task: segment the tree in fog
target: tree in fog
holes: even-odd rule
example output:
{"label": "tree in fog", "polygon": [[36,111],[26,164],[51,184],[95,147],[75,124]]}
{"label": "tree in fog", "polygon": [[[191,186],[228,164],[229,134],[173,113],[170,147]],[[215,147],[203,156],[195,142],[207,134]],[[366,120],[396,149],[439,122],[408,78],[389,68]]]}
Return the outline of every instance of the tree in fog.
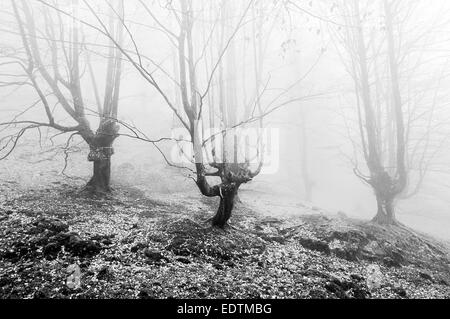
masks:
{"label": "tree in fog", "polygon": [[[12,0],[11,4],[16,24],[14,31],[20,38],[22,46],[14,55],[9,56],[3,65],[15,66],[18,74],[23,74],[25,79],[19,85],[31,87],[39,98],[30,108],[16,116],[13,121],[0,124],[9,129],[19,128],[17,132],[3,139],[4,143],[1,150],[6,151],[4,158],[12,152],[23,135],[28,131],[33,129],[50,128],[58,131],[62,134],[70,134],[66,143],[67,148],[76,135],[80,136],[88,145],[90,149],[88,160],[93,162],[93,175],[87,185],[87,189],[101,193],[110,192],[111,158],[113,151],[113,142],[119,136],[117,120],[122,68],[122,54],[111,42],[109,47],[88,43],[81,24],[77,19],[79,5],[78,0],[66,1],[72,13],[72,18],[46,6],[23,0],[19,1]],[[109,6],[111,19],[108,26],[111,34],[118,43],[122,43],[123,25],[113,18],[114,14],[123,15],[123,0],[111,2]],[[92,47],[99,48],[99,54],[105,57],[106,69],[99,72],[92,64]],[[36,106],[41,107],[41,114],[45,120],[27,118],[27,111]],[[105,86],[103,99],[97,77],[103,73],[105,78]],[[90,106],[86,96],[94,92],[96,106]],[[98,122],[98,127],[94,132],[89,116]],[[54,1],[54,7],[61,6],[60,2]],[[12,82],[8,85],[18,85]]]}
{"label": "tree in fog", "polygon": [[[264,162],[264,146],[262,134],[264,127],[264,118],[286,105],[296,101],[305,100],[306,97],[285,99],[288,90],[284,90],[274,98],[263,102],[263,96],[266,92],[269,81],[263,79],[263,42],[267,40],[260,19],[271,19],[269,11],[277,9],[277,3],[267,3],[254,1],[236,2],[220,0],[216,1],[202,1],[182,0],[167,3],[159,8],[169,14],[156,15],[154,7],[150,8],[146,2],[140,1],[149,29],[155,29],[163,33],[175,56],[176,65],[171,72],[164,64],[153,59],[150,54],[143,54],[137,40],[144,35],[132,32],[128,25],[143,23],[121,20],[133,42],[134,52],[129,52],[116,41],[115,44],[143,78],[153,87],[173,113],[176,120],[187,134],[187,139],[176,136],[170,140],[176,141],[188,163],[184,166],[173,163],[163,151],[158,147],[169,165],[189,170],[203,196],[220,198],[219,208],[212,220],[212,225],[224,228],[230,218],[240,186],[249,182],[261,172]],[[97,13],[91,9],[91,13],[96,17],[101,26],[89,25],[111,39],[113,38]],[[246,129],[253,129],[257,138],[251,138],[245,133]],[[167,87],[167,82],[173,83],[176,88],[175,96]],[[184,150],[181,144],[188,142],[191,154]]]}
{"label": "tree in fog", "polygon": [[[203,2],[198,4],[193,1],[181,0],[176,8],[170,9],[179,13],[178,31],[166,31],[175,41],[177,61],[177,82],[180,105],[171,105],[181,125],[187,130],[192,152],[187,158],[193,165],[196,184],[203,195],[209,197],[220,197],[218,211],[212,219],[213,226],[224,228],[231,215],[240,186],[250,181],[260,173],[263,164],[262,153],[262,144],[260,138],[256,141],[256,165],[251,166],[250,152],[245,152],[250,146],[248,140],[243,140],[239,130],[256,122],[261,123],[263,116],[258,100],[259,96],[254,89],[253,103],[247,105],[242,96],[238,96],[237,79],[241,73],[238,69],[238,52],[236,44],[237,33],[241,30],[244,20],[248,19],[253,5],[252,1],[245,3],[245,8],[240,4],[234,4],[227,1],[220,1],[209,4]],[[201,22],[208,19],[212,20],[211,31]],[[219,178],[220,182],[212,185],[209,178]],[[259,65],[255,65],[255,76],[259,77]],[[243,149],[245,156],[240,156]],[[248,50],[254,51],[251,45]],[[205,64],[202,68],[199,63]]]}
{"label": "tree in fog", "polygon": [[[363,174],[357,164],[354,169],[356,175],[373,188],[377,203],[377,213],[373,220],[381,224],[396,224],[395,201],[401,197],[407,197],[417,192],[422,182],[432,156],[430,138],[430,131],[433,127],[437,99],[425,101],[409,94],[414,84],[411,80],[419,76],[415,73],[421,66],[422,61],[414,55],[414,50],[426,32],[419,33],[415,38],[406,40],[408,34],[404,31],[407,24],[414,15],[410,13],[420,7],[416,2],[408,2],[404,8],[405,2],[384,0],[365,6],[358,0],[340,2],[338,6],[344,19],[344,24],[336,27],[340,30],[336,33],[343,44],[347,69],[353,78],[357,104],[358,127],[364,158],[369,174]],[[411,177],[414,170],[418,175],[413,184]],[[407,66],[405,61],[414,61],[413,67]],[[425,104],[424,108],[418,108],[417,104]],[[436,94],[435,90],[430,89],[431,95]],[[418,50],[425,50],[424,46]]]}

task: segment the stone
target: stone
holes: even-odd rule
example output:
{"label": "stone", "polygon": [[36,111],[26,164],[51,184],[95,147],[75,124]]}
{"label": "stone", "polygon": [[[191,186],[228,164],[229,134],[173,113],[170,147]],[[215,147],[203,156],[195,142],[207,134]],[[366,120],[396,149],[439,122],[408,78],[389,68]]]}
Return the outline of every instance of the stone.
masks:
{"label": "stone", "polygon": [[191,262],[188,258],[182,257],[178,257],[176,260],[181,263],[186,264],[190,264]]}
{"label": "stone", "polygon": [[351,273],[350,278],[355,281],[360,282],[364,280],[364,277],[361,276],[357,274],[352,274]]}
{"label": "stone", "polygon": [[45,235],[41,234],[39,234],[37,235],[32,237],[29,242],[30,242],[30,245],[41,246],[45,246],[49,241],[49,237]]}
{"label": "stone", "polygon": [[99,280],[108,280],[112,278],[113,276],[113,274],[111,270],[108,266],[104,265],[106,266],[102,266],[98,272],[96,278]]}
{"label": "stone", "polygon": [[81,272],[80,267],[76,264],[72,264],[67,267],[66,271],[68,275],[67,279],[66,280],[66,286],[70,289],[75,290],[81,288]]}
{"label": "stone", "polygon": [[61,245],[60,245],[57,243],[49,243],[43,248],[43,252],[44,256],[51,258],[56,258],[57,254],[61,251]]}
{"label": "stone", "polygon": [[161,252],[149,249],[150,248],[146,248],[144,251],[144,255],[150,260],[155,262],[159,262],[163,260],[168,260],[167,258],[163,256]]}
{"label": "stone", "polygon": [[90,238],[90,240],[99,242],[100,243],[103,245],[108,246],[112,245],[113,241],[111,240],[116,236],[113,234],[111,235],[95,235]]}
{"label": "stone", "polygon": [[321,252],[325,254],[330,254],[330,249],[327,243],[322,241],[309,238],[300,238],[299,241],[302,246],[307,249]]}
{"label": "stone", "polygon": [[39,218],[35,223],[34,221],[34,226],[39,230],[48,230],[55,233],[64,232],[68,231],[69,230],[69,226],[65,223],[57,219],[56,219]]}
{"label": "stone", "polygon": [[368,299],[366,298],[370,296],[370,293],[364,289],[360,288],[355,288],[357,289],[353,289],[353,297],[356,299]]}
{"label": "stone", "polygon": [[345,292],[339,285],[334,282],[330,282],[325,285],[325,287],[328,291],[332,293],[337,297],[341,299],[347,299],[348,297]]}
{"label": "stone", "polygon": [[375,264],[371,264],[366,268],[367,276],[366,283],[369,290],[372,290],[380,288],[383,280],[383,275],[379,266]]}
{"label": "stone", "polygon": [[406,290],[400,287],[396,288],[394,288],[394,292],[398,295],[403,298],[406,298],[407,297],[407,293]]}
{"label": "stone", "polygon": [[102,240],[101,239],[101,244],[106,245],[104,246],[109,246],[113,244],[113,241],[111,239],[107,238],[106,238]]}
{"label": "stone", "polygon": [[42,289],[38,290],[33,293],[33,299],[50,299],[50,297],[47,291]]}
{"label": "stone", "polygon": [[386,257],[384,258],[383,259],[383,264],[387,267],[400,267],[401,265],[397,262],[391,258],[390,257]]}
{"label": "stone", "polygon": [[419,275],[422,279],[428,280],[432,282],[434,281],[431,275],[425,272],[420,272]]}
{"label": "stone", "polygon": [[99,243],[87,240],[82,240],[77,236],[73,236],[70,240],[67,246],[67,251],[68,251],[72,254],[79,257],[91,257],[96,255],[99,254],[102,249],[101,245]]}
{"label": "stone", "polygon": [[143,249],[148,248],[148,244],[140,242],[138,243],[137,243],[130,248],[130,251],[136,253],[134,252],[138,252],[138,251]]}
{"label": "stone", "polygon": [[154,295],[153,294],[150,290],[146,289],[143,289],[142,291],[141,289],[137,296],[140,299],[155,299]]}

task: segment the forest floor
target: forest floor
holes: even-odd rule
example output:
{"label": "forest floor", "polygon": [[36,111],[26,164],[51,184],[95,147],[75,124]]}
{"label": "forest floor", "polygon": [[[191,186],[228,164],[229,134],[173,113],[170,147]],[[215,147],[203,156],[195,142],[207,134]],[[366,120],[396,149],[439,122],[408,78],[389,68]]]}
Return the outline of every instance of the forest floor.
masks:
{"label": "forest floor", "polygon": [[[130,175],[125,166],[118,170],[130,178],[115,183],[115,191],[108,197],[94,197],[79,191],[84,182],[62,176],[47,163],[31,165],[9,162],[8,171],[0,169],[0,298],[450,298],[450,250],[447,244],[404,227],[380,227],[364,221],[349,218],[343,214],[331,214],[314,207],[244,190],[241,194],[241,202],[236,207],[228,229],[222,230],[211,228],[207,220],[214,215],[218,200],[201,197],[193,187],[171,193],[162,186],[148,187],[148,181],[158,185],[158,175],[148,176],[140,172]],[[80,284],[72,282],[74,268],[80,270]],[[34,172],[40,172],[29,181],[20,176],[29,176]],[[181,184],[173,178],[172,183]]]}
{"label": "forest floor", "polygon": [[[450,274],[448,248],[432,239],[405,228],[384,228],[342,216],[332,216],[302,206],[303,214],[286,217],[272,217],[254,210],[243,204],[237,205],[230,229],[220,230],[211,228],[206,221],[213,213],[216,203],[197,196],[192,197],[181,194],[160,194],[150,198],[137,188],[118,186],[111,198],[96,198],[80,193],[78,186],[57,183],[52,187],[29,191],[12,199],[4,200],[0,214],[0,298],[450,298]],[[70,289],[67,285],[68,267],[75,264],[81,268],[81,286]]]}

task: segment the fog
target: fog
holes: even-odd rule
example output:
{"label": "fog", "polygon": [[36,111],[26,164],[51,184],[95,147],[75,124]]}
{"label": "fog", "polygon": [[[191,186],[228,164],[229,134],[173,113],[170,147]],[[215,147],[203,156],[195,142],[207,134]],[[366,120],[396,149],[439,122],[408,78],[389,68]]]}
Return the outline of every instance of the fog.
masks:
{"label": "fog", "polygon": [[[3,169],[29,146],[38,154],[57,145],[61,150],[71,148],[67,173],[78,174],[70,165],[82,167],[82,178],[89,179],[92,165],[85,159],[91,145],[84,136],[50,126],[21,130],[34,123],[49,123],[48,114],[32,80],[38,83],[56,123],[68,127],[78,125],[76,117],[67,113],[60,98],[41,70],[45,67],[67,101],[76,108],[74,69],[75,59],[73,36],[79,33],[79,66],[79,90],[82,94],[85,115],[94,133],[104,117],[97,110],[110,86],[116,84],[120,89],[116,122],[121,126],[112,157],[112,182],[118,182],[122,165],[128,162],[149,174],[148,183],[168,184],[166,192],[183,192],[189,190],[201,196],[193,179],[199,180],[199,172],[190,159],[201,157],[195,147],[188,103],[201,123],[203,142],[215,134],[203,131],[208,128],[231,130],[242,127],[258,132],[247,154],[245,142],[239,144],[239,155],[260,160],[250,164],[254,172],[263,161],[263,169],[240,188],[244,202],[257,195],[287,206],[300,203],[332,213],[343,212],[348,216],[370,220],[377,214],[377,200],[373,187],[362,179],[377,175],[370,166],[370,121],[372,116],[376,155],[383,170],[390,175],[393,189],[400,184],[402,161],[408,179],[393,200],[398,221],[415,229],[449,240],[450,218],[449,203],[450,123],[450,54],[450,4],[447,0],[335,1],[204,0],[184,1],[50,1],[26,0],[29,11],[27,15],[24,2],[1,0],[0,5],[0,143]],[[113,59],[122,61],[121,81],[108,76],[109,64]],[[233,149],[225,133],[220,149]],[[58,152],[56,156],[62,170],[66,152]],[[205,162],[216,156],[205,147],[203,158]],[[33,51],[33,37],[40,54],[27,52],[26,45]],[[391,26],[387,28],[386,7],[390,10]],[[28,77],[29,53],[34,63]],[[211,186],[219,183],[216,176],[209,178]],[[151,173],[161,174],[157,181],[151,181]],[[67,78],[70,83],[66,88],[59,77]],[[400,150],[400,134],[404,141],[403,156]],[[400,117],[405,130],[399,131],[399,121]],[[182,121],[191,125],[192,131],[187,130]],[[355,15],[357,1],[359,20]]]}

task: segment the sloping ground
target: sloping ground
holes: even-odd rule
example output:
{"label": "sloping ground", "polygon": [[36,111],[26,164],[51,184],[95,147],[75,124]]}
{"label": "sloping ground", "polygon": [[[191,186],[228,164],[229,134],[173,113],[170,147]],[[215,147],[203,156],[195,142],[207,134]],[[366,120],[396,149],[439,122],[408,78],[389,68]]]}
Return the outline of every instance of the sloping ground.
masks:
{"label": "sloping ground", "polygon": [[[399,267],[413,265],[450,275],[449,252],[448,246],[435,240],[427,235],[418,233],[413,230],[403,226],[399,227],[393,226],[384,227],[371,223],[348,219],[344,216],[333,218],[322,215],[303,216],[302,221],[308,224],[318,242],[328,246],[328,252],[346,260],[353,261],[363,260],[381,263],[388,267]],[[300,237],[300,243],[316,242],[310,237],[305,239]],[[295,230],[291,236],[296,237]],[[284,232],[288,234],[289,230]]]}
{"label": "sloping ground", "polygon": [[[3,201],[0,211],[0,298],[450,298],[450,278],[448,248],[432,239],[403,228],[387,229],[337,216],[324,215],[312,210],[306,215],[273,218],[259,213],[242,204],[238,205],[230,228],[224,231],[210,228],[206,222],[215,209],[216,202],[194,195],[176,194],[147,194],[137,189],[124,186],[118,187],[111,198],[93,198],[78,192],[76,186],[69,183],[22,192],[15,198]],[[67,280],[77,265],[81,269],[81,286],[67,284]]]}

